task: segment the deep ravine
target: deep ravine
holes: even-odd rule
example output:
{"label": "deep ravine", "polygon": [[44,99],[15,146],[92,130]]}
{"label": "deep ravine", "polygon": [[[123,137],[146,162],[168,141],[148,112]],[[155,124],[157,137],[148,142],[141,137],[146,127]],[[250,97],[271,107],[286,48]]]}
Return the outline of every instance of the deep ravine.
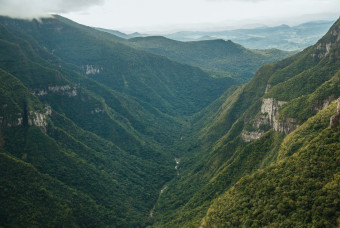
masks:
{"label": "deep ravine", "polygon": [[[149,217],[153,217],[153,214],[155,207],[161,196],[168,187],[168,186],[166,183],[161,189],[157,200],[155,204],[151,210],[149,214]],[[181,175],[180,174],[179,169],[180,169],[179,165],[180,167],[180,160],[182,159],[178,158],[174,158],[174,159],[176,163],[175,168],[177,176]]]}

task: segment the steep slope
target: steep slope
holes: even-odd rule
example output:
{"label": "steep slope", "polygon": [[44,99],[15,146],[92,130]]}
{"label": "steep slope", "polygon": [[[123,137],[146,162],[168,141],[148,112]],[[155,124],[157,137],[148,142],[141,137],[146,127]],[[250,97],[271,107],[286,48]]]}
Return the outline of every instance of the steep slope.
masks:
{"label": "steep slope", "polygon": [[[21,183],[28,185],[27,193],[40,192],[39,182],[43,186],[52,185],[39,200],[33,203],[34,197],[22,201],[24,188],[19,187],[11,176],[3,180],[4,193],[1,200],[8,203],[1,215],[1,226],[27,224],[25,225],[45,224],[47,214],[42,211],[47,205],[42,201],[50,199],[58,206],[50,226],[60,225],[65,217],[76,226],[82,226],[77,210],[88,218],[83,220],[93,224],[100,220],[99,224],[111,226],[145,226],[148,222],[148,216],[163,184],[176,174],[173,168],[175,148],[169,148],[180,135],[185,122],[169,115],[187,112],[174,105],[170,107],[169,103],[186,102],[190,104],[201,101],[198,96],[194,102],[189,102],[190,97],[186,97],[184,92],[175,93],[175,87],[168,88],[171,94],[163,87],[167,95],[160,99],[158,107],[146,99],[148,86],[138,88],[142,97],[135,96],[121,87],[107,83],[104,85],[93,79],[96,70],[70,64],[68,57],[60,58],[47,49],[45,41],[64,49],[62,53],[81,36],[84,43],[79,49],[69,50],[75,60],[84,56],[82,51],[92,44],[93,51],[100,46],[110,49],[112,55],[116,55],[116,65],[128,61],[132,64],[138,63],[143,69],[129,67],[124,70],[132,79],[128,83],[133,84],[138,72],[157,70],[169,85],[178,83],[171,73],[167,74],[167,67],[174,67],[178,77],[187,76],[185,85],[204,95],[204,89],[211,90],[218,83],[225,81],[213,79],[198,69],[178,64],[157,56],[138,51],[106,39],[102,35],[94,36],[93,31],[79,25],[73,27],[55,19],[46,19],[49,29],[60,33],[60,27],[65,27],[76,37],[68,43],[70,33],[52,34],[60,43],[54,43],[43,29],[44,22],[15,20],[1,17],[0,33],[1,107],[0,111],[1,129],[1,152],[5,154],[2,161],[12,160],[13,170],[3,167],[1,176],[12,175],[16,168],[27,170],[35,185],[24,178]],[[150,85],[160,79],[154,74],[149,74]],[[156,62],[163,62],[164,66],[157,64],[150,66],[146,63],[148,58]],[[80,196],[69,199],[66,194],[74,192]],[[99,62],[103,61],[89,51],[89,55]],[[202,103],[207,102],[216,95],[204,97]],[[8,202],[7,197],[17,199],[12,203]],[[133,58],[123,57],[131,51]],[[216,89],[228,87],[222,83]],[[17,214],[22,214],[21,220],[16,220]],[[62,214],[60,210],[65,210],[68,214]],[[168,113],[160,112],[161,107]],[[160,97],[153,92],[154,98]],[[187,109],[190,114],[194,111]]]}
{"label": "steep slope", "polygon": [[140,37],[127,40],[129,41],[126,43],[135,47],[168,57],[176,61],[185,63],[212,71],[219,71],[226,72],[228,76],[236,78],[251,78],[255,72],[257,68],[266,63],[277,61],[287,57],[293,54],[293,52],[286,52],[275,49],[267,50],[253,50],[247,49],[229,40],[228,41],[220,40],[213,40],[190,42],[182,42],[168,39],[164,37]]}
{"label": "steep slope", "polygon": [[[334,225],[338,216],[336,194],[339,171],[337,166],[339,131],[339,113],[332,102],[340,96],[340,45],[340,21],[315,45],[287,59],[261,67],[250,82],[240,87],[229,87],[236,82],[229,78],[215,79],[198,68],[174,62],[166,58],[135,49],[118,42],[116,37],[89,28],[60,17],[31,21],[15,20],[2,17],[0,23],[0,125],[1,200],[0,226],[62,226],[143,227],[151,225],[163,227],[210,226],[224,224],[227,216],[240,214],[238,206],[229,207],[228,201],[239,203],[250,199],[247,193],[264,204],[249,203],[245,205],[255,209],[256,213],[245,211],[242,216],[242,224],[257,225]],[[297,180],[304,180],[307,184],[288,186],[286,167],[290,170],[298,170]],[[276,187],[276,194],[262,196],[250,189],[247,183],[260,188],[262,194]],[[290,194],[285,201],[278,203],[279,193],[286,194],[286,189]],[[267,220],[262,219],[268,208],[274,210]],[[299,203],[292,206],[290,201],[296,197]],[[275,179],[279,180],[276,185],[266,182]],[[304,194],[311,196],[311,201],[305,199]],[[299,170],[300,165],[311,171]],[[332,169],[323,169],[327,163]],[[299,215],[305,217],[306,221],[300,220]],[[257,185],[254,175],[262,185]],[[235,191],[240,185],[243,191]]]}
{"label": "steep slope", "polygon": [[329,120],[335,112],[337,103],[340,111],[340,99],[339,103],[334,102],[315,116],[309,119],[299,128],[287,137],[279,150],[279,154],[288,147],[295,148],[294,156],[289,156],[270,166],[246,176],[239,181],[229,190],[216,200],[209,210],[202,223],[202,227],[206,227],[271,226],[335,227],[339,225],[339,203],[340,181],[339,177],[340,139],[340,125],[329,127]]}
{"label": "steep slope", "polygon": [[146,105],[141,104],[135,100],[113,91],[79,74],[79,69],[73,66],[68,65],[62,62],[43,50],[34,42],[30,43],[10,33],[4,28],[7,33],[3,33],[1,44],[1,55],[5,59],[0,64],[5,69],[19,79],[45,103],[47,103],[55,110],[66,115],[83,128],[110,140],[129,151],[139,151],[144,143],[138,131],[142,131],[144,135],[152,132],[155,125],[148,126],[148,132],[141,122],[144,124],[152,121],[159,124],[155,116],[163,118],[161,114],[157,115],[157,110],[153,109]]}
{"label": "steep slope", "polygon": [[46,226],[74,226],[78,225],[85,226],[104,226],[105,217],[103,216],[105,209],[87,196],[70,188],[50,177],[39,173],[33,166],[7,154],[1,151],[0,155],[1,171],[2,178],[0,179],[1,185],[0,184],[1,212],[1,225],[7,227],[14,227],[33,226],[43,224]]}
{"label": "steep slope", "polygon": [[134,97],[153,106],[163,112],[175,115],[190,115],[200,110],[205,107],[223,93],[230,85],[235,84],[235,80],[228,78],[214,78],[197,68],[177,63],[165,58],[132,48],[107,37],[112,35],[68,21],[57,17],[55,18],[43,19],[39,22],[35,21],[10,20],[6,18],[2,18],[2,22],[7,28],[12,30],[17,35],[23,35],[33,37],[39,44],[44,46],[49,52],[67,62],[75,65],[82,69],[82,73],[88,77],[104,84],[111,89]]}
{"label": "steep slope", "polygon": [[[48,105],[42,103],[16,78],[2,69],[0,73],[1,83],[1,113],[0,149],[2,154],[1,161],[5,163],[9,161],[11,165],[2,166],[1,172],[2,180],[1,202],[7,202],[2,213],[1,225],[20,225],[49,224],[55,226],[68,221],[73,224],[79,226],[87,221],[91,224],[96,224],[97,220],[102,220],[97,224],[124,226],[143,225],[147,220],[147,215],[153,204],[159,189],[165,181],[171,179],[171,173],[175,174],[160,156],[151,161],[142,155],[135,156],[122,150],[111,142],[82,129],[66,117],[65,114],[61,115]],[[45,213],[43,208],[49,207],[46,203],[49,198],[57,205],[55,211],[50,211],[54,219],[46,224],[46,220],[49,214]],[[27,178],[22,175],[15,176],[21,170],[27,172]],[[32,197],[27,198],[28,194],[32,192]],[[20,219],[16,218],[18,214],[22,215]],[[89,217],[82,221],[83,216]],[[7,201],[12,198],[16,199],[13,201]],[[68,194],[76,196],[70,198]],[[48,186],[46,191],[43,186]],[[17,183],[15,178],[19,178]],[[84,213],[80,217],[79,213]],[[27,193],[23,194],[26,189]]]}
{"label": "steep slope", "polygon": [[[274,164],[281,164],[283,159],[316,144],[309,144],[317,134],[329,126],[329,117],[335,113],[334,108],[329,111],[322,125],[312,127],[304,136],[296,137],[297,142],[293,145],[284,143],[292,136],[288,135],[295,130],[303,129],[302,125],[334,100],[340,96],[340,82],[339,78],[340,66],[339,44],[340,40],[340,21],[337,21],[325,36],[313,46],[287,59],[261,67],[251,81],[233,92],[211,118],[203,114],[202,119],[198,122],[200,133],[195,135],[198,139],[190,149],[190,152],[183,152],[181,161],[182,173],[180,177],[170,182],[167,189],[158,201],[155,211],[157,218],[157,225],[178,227],[185,226],[199,226],[208,209],[217,198],[237,183],[239,179],[246,175],[250,175],[258,169],[264,169]],[[329,153],[325,159],[337,163],[332,159],[337,148],[332,146],[336,141],[327,141],[325,136],[317,140],[325,140],[323,144]],[[339,131],[335,130],[327,133],[335,140],[339,138]],[[219,205],[211,209],[216,217],[223,206]],[[274,225],[276,221],[280,225],[285,224],[283,220],[273,220],[272,223],[263,223]],[[332,211],[332,224],[337,218]],[[215,220],[210,221],[206,226],[213,226]],[[222,224],[216,219],[217,227]],[[299,208],[299,210],[309,210],[309,208]],[[328,205],[324,205],[323,209],[327,210]],[[338,169],[332,175],[338,175]],[[329,179],[323,179],[325,185]],[[309,183],[313,185],[314,179]],[[314,136],[309,138],[310,133]],[[194,140],[189,136],[189,140]],[[308,194],[313,194],[311,190]],[[234,213],[243,213],[239,211]]]}

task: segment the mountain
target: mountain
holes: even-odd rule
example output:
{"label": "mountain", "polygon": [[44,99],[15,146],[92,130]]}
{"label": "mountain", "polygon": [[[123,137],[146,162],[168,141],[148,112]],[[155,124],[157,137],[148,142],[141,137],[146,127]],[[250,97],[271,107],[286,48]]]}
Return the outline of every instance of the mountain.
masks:
{"label": "mountain", "polygon": [[339,124],[340,102],[340,77],[340,20],[338,20],[323,38],[314,45],[293,56],[278,62],[265,65],[259,69],[249,83],[236,89],[230,90],[203,112],[199,114],[190,134],[183,137],[192,143],[190,147],[183,144],[181,159],[181,175],[167,184],[167,188],[157,202],[154,213],[157,227],[228,227],[251,226],[258,227],[295,226],[305,226],[336,227],[339,223],[339,156],[340,128]]}
{"label": "mountain", "polygon": [[268,27],[266,26],[248,29],[242,29],[219,31],[214,32],[186,31],[179,32],[167,35],[165,36],[168,38],[181,41],[189,41],[202,40],[203,37],[207,37],[217,39],[231,40],[242,45],[247,48],[256,49],[269,49],[273,48],[290,51],[295,50],[301,50],[313,44],[325,34],[334,22],[335,21],[313,21],[295,26],[282,25],[273,27]]}
{"label": "mountain", "polygon": [[1,207],[1,226],[32,226],[39,224],[54,226],[68,225],[73,226],[113,226],[126,227],[145,226],[150,223],[149,213],[158,196],[159,189],[177,173],[173,167],[177,151],[174,145],[188,124],[186,119],[192,114],[202,109],[216,99],[229,87],[237,83],[231,78],[214,78],[197,68],[175,62],[163,57],[134,49],[117,41],[117,37],[75,23],[59,16],[51,18],[29,21],[12,19],[4,17],[0,17],[0,63],[1,89],[0,130],[1,170],[1,202],[5,202]]}
{"label": "mountain", "polygon": [[109,33],[124,39],[128,39],[138,37],[143,37],[148,36],[147,34],[143,34],[136,32],[130,34],[126,34],[121,32],[117,30],[106,29],[102,28],[94,28],[97,30]]}
{"label": "mountain", "polygon": [[[0,200],[0,227],[60,226],[81,227],[169,227],[278,226],[335,227],[339,225],[339,199],[340,83],[340,19],[333,25],[327,34],[314,45],[286,59],[260,67],[248,83],[239,86],[239,81],[230,77],[218,78],[196,67],[129,46],[124,39],[71,21],[59,16],[29,21],[0,17]],[[224,45],[236,46],[233,42],[217,41]]]}
{"label": "mountain", "polygon": [[[79,226],[95,224],[102,226],[115,224],[121,226],[146,223],[149,210],[162,183],[171,178],[171,171],[170,167],[172,156],[165,155],[155,141],[151,139],[152,131],[157,128],[157,118],[153,118],[158,111],[130,97],[115,92],[85,76],[79,67],[64,62],[50,53],[27,33],[17,34],[7,26],[1,26],[1,161],[3,165],[1,171],[1,202],[7,202],[1,205],[1,226],[33,226],[39,224],[54,226],[69,225]],[[177,122],[170,121],[169,126],[176,128]],[[142,119],[144,124],[150,121],[148,128],[140,123]],[[6,19],[7,22],[20,22]],[[146,175],[149,180],[143,180]]]}
{"label": "mountain", "polygon": [[168,39],[164,37],[158,36],[141,37],[129,39],[127,44],[137,48],[149,51],[153,53],[168,57],[173,60],[196,66],[218,75],[219,71],[231,77],[238,78],[244,78],[248,79],[253,76],[257,68],[263,65],[263,64],[280,60],[294,54],[293,52],[280,51],[276,49],[264,50],[253,50],[247,49],[229,40],[228,41],[220,40],[211,40],[191,42],[182,42]]}

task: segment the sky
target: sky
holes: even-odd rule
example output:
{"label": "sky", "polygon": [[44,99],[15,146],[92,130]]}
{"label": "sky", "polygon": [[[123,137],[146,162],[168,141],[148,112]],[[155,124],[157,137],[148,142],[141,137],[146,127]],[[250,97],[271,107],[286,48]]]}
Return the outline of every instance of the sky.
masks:
{"label": "sky", "polygon": [[52,13],[56,13],[82,24],[97,27],[119,30],[123,32],[160,33],[168,33],[183,30],[217,30],[230,29],[244,27],[255,27],[264,25],[273,26],[281,24],[296,25],[307,21],[316,20],[336,20],[340,15],[340,0],[0,0],[0,15],[23,18],[33,18],[42,17]]}

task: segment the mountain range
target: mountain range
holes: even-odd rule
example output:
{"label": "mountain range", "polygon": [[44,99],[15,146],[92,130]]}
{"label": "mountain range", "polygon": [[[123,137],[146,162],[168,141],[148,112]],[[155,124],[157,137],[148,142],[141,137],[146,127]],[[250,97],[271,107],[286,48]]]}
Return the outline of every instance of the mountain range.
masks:
{"label": "mountain range", "polygon": [[[169,34],[163,34],[162,36],[173,40],[182,41],[198,41],[222,39],[227,41],[230,40],[247,48],[254,49],[272,49],[272,48],[289,51],[294,51],[301,50],[315,43],[327,32],[329,28],[335,21],[321,21],[310,21],[299,25],[291,26],[283,24],[278,26],[268,27],[270,26],[257,26],[253,28],[232,29],[213,31],[181,31]],[[116,30],[97,28],[96,29],[110,33],[122,38],[127,39],[139,37],[144,37],[155,36],[155,35],[135,33],[130,34],[126,34]]]}
{"label": "mountain range", "polygon": [[240,45],[235,43],[230,40],[226,41],[219,39],[201,41],[183,42],[170,39],[163,36],[129,36],[114,30],[100,29],[96,28],[97,30],[116,35],[113,39],[123,43],[134,48],[144,50],[159,55],[167,57],[174,61],[187,64],[198,67],[212,75],[214,77],[229,77],[243,83],[253,76],[257,68],[264,64],[280,60],[292,55],[297,52],[291,51],[284,51],[276,49],[267,49],[263,50],[247,49]]}
{"label": "mountain range", "polygon": [[231,40],[242,45],[247,48],[256,49],[268,49],[273,48],[290,51],[297,50],[301,50],[317,42],[327,31],[334,21],[311,21],[309,22],[294,26],[283,25],[271,27],[265,26],[246,29],[241,29],[218,31],[183,31],[165,35],[168,38],[183,41],[190,41],[205,40],[218,39]]}
{"label": "mountain range", "polygon": [[176,61],[199,67],[211,73],[217,77],[223,77],[228,76],[237,79],[242,79],[249,80],[254,74],[257,68],[264,64],[277,61],[292,55],[294,52],[283,51],[276,49],[257,50],[247,49],[240,45],[229,40],[225,41],[221,39],[189,42],[182,42],[173,40],[163,37],[139,37],[130,39],[126,43],[130,46],[151,52],[160,55],[165,56]]}
{"label": "mountain range", "polygon": [[[340,20],[336,21],[325,35],[313,45],[294,55],[277,50],[257,51],[247,49],[231,41],[216,40],[197,42],[179,42],[160,37],[153,37],[126,39],[76,23],[60,16],[30,21],[0,17],[0,198],[0,226],[7,227],[61,226],[74,227],[308,227],[335,227],[340,225],[340,162]],[[216,60],[230,56],[238,60],[225,68]]]}

